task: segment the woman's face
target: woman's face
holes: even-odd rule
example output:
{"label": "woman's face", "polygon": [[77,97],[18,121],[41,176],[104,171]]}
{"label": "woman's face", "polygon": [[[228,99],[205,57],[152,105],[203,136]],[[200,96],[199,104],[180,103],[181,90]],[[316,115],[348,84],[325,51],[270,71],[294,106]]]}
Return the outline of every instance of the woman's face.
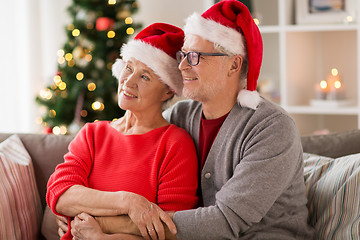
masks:
{"label": "woman's face", "polygon": [[171,97],[173,93],[169,90],[168,86],[161,82],[159,76],[155,74],[153,70],[148,67],[143,63],[133,58],[132,58],[126,62],[123,70],[120,76],[118,94],[118,103],[119,107],[125,110],[129,110],[135,112],[141,112],[148,111],[152,109],[161,110],[164,101],[165,101]]}

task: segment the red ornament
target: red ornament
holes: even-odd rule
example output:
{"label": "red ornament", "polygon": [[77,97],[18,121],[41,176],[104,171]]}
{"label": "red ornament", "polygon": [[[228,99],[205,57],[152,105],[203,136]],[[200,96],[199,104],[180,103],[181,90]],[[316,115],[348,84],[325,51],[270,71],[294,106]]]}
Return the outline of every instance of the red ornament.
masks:
{"label": "red ornament", "polygon": [[107,17],[101,17],[96,20],[96,30],[100,31],[104,31],[112,29],[114,25],[115,21],[115,20],[112,19]]}
{"label": "red ornament", "polygon": [[46,134],[52,134],[53,132],[52,133],[52,128],[47,126],[45,126],[44,130]]}

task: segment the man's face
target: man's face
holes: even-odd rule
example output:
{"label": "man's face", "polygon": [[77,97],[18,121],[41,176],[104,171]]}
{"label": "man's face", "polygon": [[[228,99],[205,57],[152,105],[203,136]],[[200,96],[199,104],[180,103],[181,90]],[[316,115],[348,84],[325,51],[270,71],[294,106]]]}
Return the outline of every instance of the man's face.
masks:
{"label": "man's face", "polygon": [[[186,58],[178,65],[183,77],[184,86],[183,93],[185,97],[202,102],[222,100],[220,99],[226,92],[226,85],[225,80],[228,73],[227,68],[229,59],[225,56],[200,56],[199,64],[195,66],[191,66],[188,62]],[[192,51],[210,53],[217,53],[212,42],[208,41],[197,35],[187,35],[182,51],[186,53]]]}

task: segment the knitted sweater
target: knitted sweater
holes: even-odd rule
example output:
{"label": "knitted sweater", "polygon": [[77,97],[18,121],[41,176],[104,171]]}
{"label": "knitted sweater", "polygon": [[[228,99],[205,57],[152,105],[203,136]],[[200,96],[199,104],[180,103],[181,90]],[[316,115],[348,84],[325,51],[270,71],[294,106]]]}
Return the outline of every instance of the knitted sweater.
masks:
{"label": "knitted sweater", "polygon": [[[190,210],[175,212],[174,219],[178,232],[177,239],[196,240],[204,239],[208,240],[235,239],[313,239],[313,230],[307,223],[307,211],[303,170],[302,145],[295,124],[288,114],[279,107],[263,99],[256,110],[245,108],[235,104],[223,124],[210,150],[201,174],[201,180],[202,194],[205,207]],[[165,118],[172,123],[187,130],[193,138],[198,150],[199,138],[199,128],[202,110],[201,103],[195,101],[187,100],[176,104],[164,113]]]}
{"label": "knitted sweater", "polygon": [[48,182],[47,203],[56,214],[55,206],[60,195],[70,187],[74,185],[81,185],[91,188],[104,191],[130,191],[141,195],[160,206],[164,210],[181,210],[193,208],[197,205],[197,179],[198,163],[195,149],[192,139],[184,130],[172,125],[161,127],[141,135],[125,135],[117,131],[106,121],[93,122],[85,125],[69,145],[69,152],[64,156],[65,162],[57,166],[55,171],[51,176]]}

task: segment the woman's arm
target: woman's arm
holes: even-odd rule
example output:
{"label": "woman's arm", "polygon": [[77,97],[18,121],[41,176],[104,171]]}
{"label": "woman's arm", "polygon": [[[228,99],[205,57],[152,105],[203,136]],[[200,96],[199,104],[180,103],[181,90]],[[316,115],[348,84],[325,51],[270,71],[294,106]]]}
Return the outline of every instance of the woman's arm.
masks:
{"label": "woman's arm", "polygon": [[[126,215],[120,215],[122,216],[102,217],[95,217],[103,232],[109,234],[113,234],[120,233],[136,235],[141,236],[141,234],[139,230],[132,220]],[[165,235],[165,239],[170,240],[177,240],[176,233],[172,232],[164,223]],[[174,212],[167,212],[167,213],[172,220],[174,213]]]}
{"label": "woman's arm", "polygon": [[83,212],[87,213],[94,216],[113,216],[125,214],[128,214],[132,221],[137,227],[143,237],[150,237],[154,240],[157,234],[161,240],[165,238],[164,228],[162,222],[166,224],[172,232],[176,233],[176,228],[170,217],[155,204],[148,201],[146,198],[134,193],[121,191],[117,192],[107,192],[91,189],[80,185],[76,185],[71,187],[60,196],[56,205],[56,211],[67,216],[75,216]]}
{"label": "woman's arm", "polygon": [[91,216],[85,213],[80,213],[82,214],[77,215],[71,223],[71,232],[73,236],[77,239],[86,240],[99,239],[110,240],[114,239],[115,240],[136,240],[143,239],[143,238],[135,235],[125,234],[109,234],[103,233],[99,225],[95,219]]}
{"label": "woman's arm", "polygon": [[129,197],[127,192],[108,192],[96,190],[79,185],[74,185],[64,192],[58,199],[56,206],[56,211],[61,214],[68,216],[75,216],[83,212],[85,212],[94,216],[111,216],[123,214],[127,214],[128,207],[128,201]]}

